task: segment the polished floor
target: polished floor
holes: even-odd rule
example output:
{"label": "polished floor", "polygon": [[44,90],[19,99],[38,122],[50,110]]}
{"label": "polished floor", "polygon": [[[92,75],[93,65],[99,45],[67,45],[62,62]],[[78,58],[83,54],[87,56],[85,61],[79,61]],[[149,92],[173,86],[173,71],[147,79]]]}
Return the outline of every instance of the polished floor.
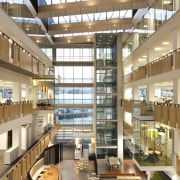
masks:
{"label": "polished floor", "polygon": [[[132,160],[125,160],[124,159],[123,164],[120,168],[116,169],[112,169],[107,166],[105,159],[101,159],[97,160],[97,174],[95,172],[94,160],[88,160],[88,149],[84,149],[82,156],[82,158],[86,159],[88,162],[87,168],[81,171],[77,169],[77,160],[74,160],[73,156],[74,158],[73,150],[70,148],[65,147],[63,153],[63,161],[58,164],[57,166],[62,176],[62,179],[65,180],[88,180],[88,177],[96,175],[101,180],[116,180],[116,176],[118,175],[125,174],[131,174],[137,175],[142,177],[142,180],[146,180],[146,174],[140,171],[139,170]],[[104,177],[108,174],[109,176],[110,174],[109,178]]]}
{"label": "polished floor", "polygon": [[[74,149],[71,147],[64,147],[63,150],[63,161],[60,162],[57,166],[61,175],[63,180],[88,180],[88,177],[93,176],[91,175],[95,176],[95,170],[94,161],[92,160],[88,160],[88,149],[84,149],[82,156],[82,158],[86,159],[88,163],[87,168],[81,171],[77,169],[77,160],[74,159]],[[140,172],[132,160],[124,160],[121,168],[111,170],[106,164],[106,161],[103,159],[99,160],[97,160],[97,167],[98,171],[96,175],[97,177],[101,175],[102,176],[107,174],[111,174],[112,176],[108,178],[103,177],[98,179],[107,180],[116,180],[115,176],[117,175],[124,174],[131,174],[140,175],[142,178],[142,180],[146,180],[146,177],[144,173]],[[1,151],[0,154],[0,174],[4,173],[8,168],[11,168],[7,165],[4,165],[3,160],[3,151]]]}

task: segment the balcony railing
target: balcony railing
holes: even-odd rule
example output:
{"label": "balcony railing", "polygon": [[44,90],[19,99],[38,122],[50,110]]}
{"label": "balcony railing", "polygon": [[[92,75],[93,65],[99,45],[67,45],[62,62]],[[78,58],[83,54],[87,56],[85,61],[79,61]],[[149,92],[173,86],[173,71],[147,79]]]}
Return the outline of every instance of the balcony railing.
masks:
{"label": "balcony railing", "polygon": [[25,116],[29,114],[32,114],[32,102],[30,101],[25,101],[21,102],[12,102],[4,103],[0,104],[0,124],[2,124],[13,120],[22,117],[20,116]]}
{"label": "balcony railing", "polygon": [[139,80],[144,79],[148,77],[150,77],[161,74],[172,71],[173,67],[176,69],[178,69],[180,68],[180,64],[179,60],[180,56],[180,49],[178,49],[173,52],[161,57],[161,58],[155,60],[145,65],[140,67],[132,72],[129,73],[124,76],[124,83],[130,83]]}

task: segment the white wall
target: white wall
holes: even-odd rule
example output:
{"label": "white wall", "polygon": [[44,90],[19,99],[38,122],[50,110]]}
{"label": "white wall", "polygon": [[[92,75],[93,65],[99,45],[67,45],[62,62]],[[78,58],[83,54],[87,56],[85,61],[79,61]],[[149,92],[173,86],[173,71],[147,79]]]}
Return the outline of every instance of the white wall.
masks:
{"label": "white wall", "polygon": [[0,144],[0,149],[2,150],[6,150],[7,148],[7,132],[0,134],[1,143]]}

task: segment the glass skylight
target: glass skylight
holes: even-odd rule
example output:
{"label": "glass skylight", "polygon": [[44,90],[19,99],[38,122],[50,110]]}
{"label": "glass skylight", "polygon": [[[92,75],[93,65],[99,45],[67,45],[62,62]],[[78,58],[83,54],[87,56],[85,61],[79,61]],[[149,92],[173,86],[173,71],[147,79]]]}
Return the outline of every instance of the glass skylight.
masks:
{"label": "glass skylight", "polygon": [[70,3],[77,2],[88,1],[86,0],[45,0],[47,4],[47,5],[56,4],[61,4]]}
{"label": "glass skylight", "polygon": [[[120,18],[132,18],[132,10],[124,10],[122,11],[115,11],[107,12],[97,13],[83,14],[67,16],[54,17],[52,18],[54,22],[53,23],[56,24],[65,24],[69,23],[86,22],[102,20],[108,20]],[[52,23],[52,22],[53,21],[49,21],[49,23]]]}
{"label": "glass skylight", "polygon": [[97,33],[116,33],[123,32],[123,30],[121,29],[117,30],[113,30],[105,31],[101,31],[87,32],[78,33],[64,34],[58,34],[53,36],[56,37],[69,37],[72,36],[70,37],[75,36],[80,36],[93,35]]}
{"label": "glass skylight", "polygon": [[5,3],[14,4],[12,3],[19,4],[24,4],[23,0],[0,0],[0,2]]}

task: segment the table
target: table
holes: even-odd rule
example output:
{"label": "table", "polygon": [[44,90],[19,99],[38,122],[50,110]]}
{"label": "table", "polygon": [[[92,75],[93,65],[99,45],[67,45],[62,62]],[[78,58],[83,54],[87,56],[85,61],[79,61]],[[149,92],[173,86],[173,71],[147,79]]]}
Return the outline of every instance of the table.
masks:
{"label": "table", "polygon": [[107,160],[107,165],[111,167],[111,169],[115,168],[119,168],[122,164],[121,160],[119,159],[121,158],[115,157],[108,157]]}
{"label": "table", "polygon": [[82,158],[81,157],[78,161],[77,159],[77,168],[81,171],[82,171],[87,168],[88,163],[86,159]]}
{"label": "table", "polygon": [[162,152],[161,151],[153,150],[148,150],[148,154],[152,154],[150,155],[154,154],[161,155]]}

